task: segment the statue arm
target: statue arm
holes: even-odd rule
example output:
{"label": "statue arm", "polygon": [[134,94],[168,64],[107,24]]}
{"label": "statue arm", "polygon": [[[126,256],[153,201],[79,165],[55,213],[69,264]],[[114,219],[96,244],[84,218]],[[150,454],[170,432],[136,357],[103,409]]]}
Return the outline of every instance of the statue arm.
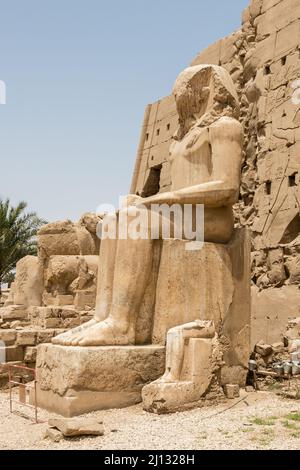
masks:
{"label": "statue arm", "polygon": [[237,121],[230,118],[222,118],[211,126],[209,131],[212,150],[212,160],[214,180],[173,191],[159,194],[144,199],[140,202],[147,206],[154,204],[203,204],[208,207],[221,207],[227,205],[231,205],[237,202],[240,182],[240,175],[242,156],[242,125]]}
{"label": "statue arm", "polygon": [[224,181],[213,181],[193,186],[170,192],[162,193],[146,198],[140,202],[146,206],[150,206],[152,204],[166,204],[170,205],[175,204],[204,204],[209,207],[218,207],[230,204],[236,199],[236,190],[231,188],[224,188]]}

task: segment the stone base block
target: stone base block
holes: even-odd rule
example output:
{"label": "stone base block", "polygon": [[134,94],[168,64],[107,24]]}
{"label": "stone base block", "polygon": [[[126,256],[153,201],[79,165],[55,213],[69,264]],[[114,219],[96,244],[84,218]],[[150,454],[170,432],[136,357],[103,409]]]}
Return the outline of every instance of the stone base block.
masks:
{"label": "stone base block", "polygon": [[164,414],[178,411],[182,411],[185,407],[190,406],[200,400],[201,396],[201,393],[198,389],[197,384],[190,382],[162,383],[159,384],[154,382],[143,389],[143,409],[146,411],[159,414]]}
{"label": "stone base block", "polygon": [[23,320],[27,319],[27,314],[26,307],[23,305],[13,305],[6,307],[2,307],[0,310],[0,316],[3,320],[4,321]]}
{"label": "stone base block", "polygon": [[120,408],[133,405],[141,401],[141,391],[143,386],[155,380],[163,375],[165,366],[165,348],[161,346],[130,346],[118,347],[114,346],[96,347],[70,347],[48,344],[38,346],[37,365],[37,402],[38,406],[65,416],[70,417],[96,410],[114,408]]}

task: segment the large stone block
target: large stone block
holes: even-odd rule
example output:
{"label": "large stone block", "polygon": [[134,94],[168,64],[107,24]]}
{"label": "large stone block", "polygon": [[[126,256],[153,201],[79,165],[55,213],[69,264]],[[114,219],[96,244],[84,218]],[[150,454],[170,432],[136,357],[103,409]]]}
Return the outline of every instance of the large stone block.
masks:
{"label": "large stone block", "polygon": [[200,53],[198,55],[191,64],[192,66],[202,64],[213,64],[218,65],[220,64],[221,54],[221,50],[222,40],[220,40],[211,45]]}
{"label": "large stone block", "polygon": [[261,340],[268,344],[280,341],[285,330],[286,325],[290,319],[300,316],[300,291],[298,286],[287,285],[280,288],[275,288],[265,289],[261,291],[255,287],[252,288],[252,305],[251,328],[251,348]]}
{"label": "large stone block", "polygon": [[265,12],[273,7],[282,1],[283,0],[263,0],[262,6],[261,13],[265,13]]}
{"label": "large stone block", "polygon": [[283,0],[277,4],[273,7],[268,9],[265,13],[258,17],[255,21],[255,25],[257,28],[257,32],[259,36],[264,37],[279,31],[287,26],[294,20],[300,17],[300,5],[299,0]]}
{"label": "large stone block", "polygon": [[16,339],[16,330],[13,329],[3,330],[0,329],[0,341],[2,341],[7,345],[13,345]]}
{"label": "large stone block", "polygon": [[49,307],[33,307],[29,309],[29,316],[31,325],[39,328],[45,328],[50,329],[61,328],[66,329],[74,327],[79,325],[83,322],[80,315],[80,312],[76,310],[72,307],[56,307],[53,306]]}
{"label": "large stone block", "polygon": [[89,347],[66,347],[47,344],[38,346],[37,367],[38,388],[37,399],[38,406],[68,417],[77,415],[94,410],[112,408],[119,408],[132,405],[141,401],[141,391],[143,386],[155,380],[163,374],[165,365],[165,348],[161,346]]}
{"label": "large stone block", "polygon": [[27,310],[26,312],[26,307],[22,305],[12,305],[10,306],[4,307],[0,309],[0,318],[4,321],[22,320],[26,320],[28,317]]}
{"label": "large stone block", "polygon": [[[0,350],[3,355],[3,348],[5,351],[5,361],[8,362],[14,362],[23,361],[24,357],[24,350],[22,347],[16,346],[9,346],[5,347],[1,346],[0,349]],[[0,355],[1,357],[1,353]]]}
{"label": "large stone block", "polygon": [[296,49],[298,47],[300,40],[300,19],[292,23],[280,31],[278,32],[276,42],[275,53],[277,57],[280,56],[294,48]]}
{"label": "large stone block", "polygon": [[244,76],[245,80],[250,80],[251,76],[255,77],[257,70],[273,60],[275,51],[276,37],[275,33],[265,39],[255,44],[255,46],[246,53],[245,61]]}
{"label": "large stone block", "polygon": [[95,241],[92,235],[85,226],[79,224],[75,224],[68,220],[50,223],[43,226],[38,233],[38,240],[39,256],[44,259],[54,255],[94,255],[98,254],[98,248],[95,244]]}
{"label": "large stone block", "polygon": [[249,7],[250,11],[251,18],[254,19],[258,16],[260,15],[262,7],[263,1],[264,0],[251,0]]}
{"label": "large stone block", "polygon": [[36,339],[37,335],[35,330],[28,330],[24,329],[17,332],[17,336],[16,345],[19,346],[34,346],[36,343]]}

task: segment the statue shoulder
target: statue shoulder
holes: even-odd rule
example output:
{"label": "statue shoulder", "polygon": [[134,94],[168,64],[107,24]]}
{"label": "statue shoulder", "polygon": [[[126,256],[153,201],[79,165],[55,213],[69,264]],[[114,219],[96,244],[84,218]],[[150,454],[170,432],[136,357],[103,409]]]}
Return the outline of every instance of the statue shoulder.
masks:
{"label": "statue shoulder", "polygon": [[243,137],[243,128],[241,123],[237,119],[225,116],[223,116],[212,124],[209,129],[210,133],[211,139],[226,140],[235,140],[242,141]]}

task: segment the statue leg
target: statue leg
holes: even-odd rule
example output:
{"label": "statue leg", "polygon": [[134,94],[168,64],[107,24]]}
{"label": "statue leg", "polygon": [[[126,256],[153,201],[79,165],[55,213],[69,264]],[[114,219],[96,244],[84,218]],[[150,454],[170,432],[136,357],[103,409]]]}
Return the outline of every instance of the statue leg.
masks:
{"label": "statue leg", "polygon": [[167,335],[166,352],[166,368],[165,373],[160,380],[164,382],[177,382],[180,378],[180,374],[182,369],[184,354],[185,338],[183,329],[172,328],[174,329],[169,330]]}
{"label": "statue leg", "polygon": [[114,270],[116,258],[117,243],[117,239],[105,239],[101,242],[100,253],[98,272],[97,292],[96,301],[95,315],[94,317],[96,321],[101,321],[105,319],[108,315],[110,311],[111,307],[112,297],[112,291],[114,274]]}
{"label": "statue leg", "polygon": [[70,345],[74,339],[74,336],[93,326],[100,321],[104,320],[108,315],[110,311],[112,296],[112,287],[113,281],[115,260],[117,244],[117,240],[107,238],[102,240],[100,248],[99,265],[98,270],[97,292],[95,313],[93,319],[79,326],[57,336],[51,341],[55,344]]}
{"label": "statue leg", "polygon": [[[136,318],[152,268],[153,242],[149,236],[147,239],[133,239],[129,237],[125,239],[118,239],[116,249],[114,270],[113,277],[106,274],[109,285],[113,287],[107,290],[112,293],[111,308],[107,318],[74,335],[72,340],[69,344],[75,346],[122,345],[135,344],[135,328]],[[147,217],[141,220],[147,221],[147,226],[144,230],[148,230],[148,214]],[[131,220],[129,215],[128,223],[129,225]],[[108,267],[104,265],[105,271]]]}

